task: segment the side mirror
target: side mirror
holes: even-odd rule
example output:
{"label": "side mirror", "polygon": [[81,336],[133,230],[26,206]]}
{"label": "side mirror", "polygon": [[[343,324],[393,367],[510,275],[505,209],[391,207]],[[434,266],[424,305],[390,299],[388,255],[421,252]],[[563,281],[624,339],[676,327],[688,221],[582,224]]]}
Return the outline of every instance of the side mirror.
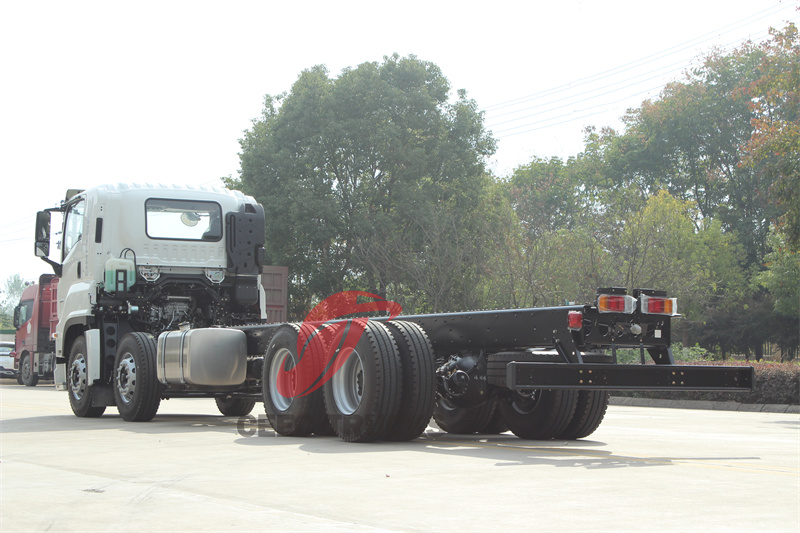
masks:
{"label": "side mirror", "polygon": [[35,233],[35,255],[50,265],[51,265],[56,276],[60,278],[62,274],[62,265],[50,259],[49,260],[50,240],[50,223],[51,217],[49,211],[41,211],[37,213]]}
{"label": "side mirror", "polygon": [[46,211],[41,211],[37,213],[35,235],[35,255],[41,258],[45,258],[49,257],[50,239],[50,212]]}
{"label": "side mirror", "polygon": [[20,325],[20,309],[19,305],[15,307],[13,317],[13,324],[15,329],[19,329]]}

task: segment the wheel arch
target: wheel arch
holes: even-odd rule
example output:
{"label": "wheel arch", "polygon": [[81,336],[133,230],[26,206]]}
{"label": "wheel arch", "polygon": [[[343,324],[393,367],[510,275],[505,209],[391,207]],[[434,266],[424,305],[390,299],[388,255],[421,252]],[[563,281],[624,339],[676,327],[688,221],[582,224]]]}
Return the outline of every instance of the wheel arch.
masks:
{"label": "wheel arch", "polygon": [[85,334],[89,327],[85,320],[76,320],[71,323],[66,325],[64,329],[63,338],[61,341],[62,347],[59,355],[66,360],[69,356],[72,346],[76,339]]}

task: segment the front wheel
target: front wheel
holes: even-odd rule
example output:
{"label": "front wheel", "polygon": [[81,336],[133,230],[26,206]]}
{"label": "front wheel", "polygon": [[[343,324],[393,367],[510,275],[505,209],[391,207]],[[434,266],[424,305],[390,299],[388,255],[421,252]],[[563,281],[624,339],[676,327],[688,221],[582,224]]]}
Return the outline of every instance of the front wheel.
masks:
{"label": "front wheel", "polygon": [[24,354],[22,358],[20,366],[19,375],[22,384],[29,387],[32,387],[37,385],[39,377],[33,370],[33,363],[30,354]]}
{"label": "front wheel", "polygon": [[160,387],[156,373],[156,342],[152,336],[141,332],[135,332],[125,335],[119,345],[114,367],[113,387],[117,408],[123,419],[127,421],[149,421],[154,417],[160,404]]}
{"label": "front wheel", "polygon": [[103,406],[92,406],[93,389],[87,381],[87,354],[85,337],[81,336],[75,340],[71,347],[68,365],[68,392],[71,409],[76,416],[81,417],[98,417],[102,415],[107,407]]}

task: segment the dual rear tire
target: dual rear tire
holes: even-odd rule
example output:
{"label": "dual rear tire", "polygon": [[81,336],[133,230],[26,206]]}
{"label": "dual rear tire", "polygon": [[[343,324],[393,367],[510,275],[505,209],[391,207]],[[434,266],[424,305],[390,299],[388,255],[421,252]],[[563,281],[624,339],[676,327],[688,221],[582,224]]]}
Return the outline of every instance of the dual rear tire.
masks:
{"label": "dual rear tire", "polygon": [[401,321],[383,323],[369,320],[363,325],[363,331],[354,346],[346,347],[344,341],[350,328],[360,326],[353,323],[318,328],[302,336],[309,341],[297,349],[301,328],[310,328],[308,324],[283,326],[273,335],[266,353],[262,383],[265,409],[273,429],[281,435],[296,436],[334,433],[347,442],[369,442],[377,440],[405,441],[417,438],[425,429],[432,413],[435,394],[432,347],[423,330],[415,324]]}
{"label": "dual rear tire", "polygon": [[603,420],[609,401],[609,393],[605,391],[574,390],[536,390],[526,394],[512,393],[509,397],[491,400],[477,406],[468,408],[456,407],[443,398],[439,399],[434,410],[434,419],[439,427],[446,432],[456,434],[498,434],[509,430],[520,438],[534,440],[546,440],[550,439],[573,440],[587,437],[597,429]]}

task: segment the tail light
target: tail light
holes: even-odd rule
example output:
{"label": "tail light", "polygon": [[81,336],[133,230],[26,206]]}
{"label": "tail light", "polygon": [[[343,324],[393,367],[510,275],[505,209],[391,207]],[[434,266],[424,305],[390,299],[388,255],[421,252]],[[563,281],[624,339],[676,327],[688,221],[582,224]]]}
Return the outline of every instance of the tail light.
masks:
{"label": "tail light", "polygon": [[600,313],[621,313],[632,314],[636,309],[637,300],[633,296],[627,295],[622,295],[600,294],[597,300],[597,308]]}
{"label": "tail light", "polygon": [[677,314],[677,298],[671,298],[652,296],[642,294],[639,296],[640,300],[640,308],[642,313],[650,314],[673,315]]}
{"label": "tail light", "polygon": [[570,330],[577,331],[581,330],[583,326],[583,313],[579,311],[569,311],[568,316],[568,327]]}

